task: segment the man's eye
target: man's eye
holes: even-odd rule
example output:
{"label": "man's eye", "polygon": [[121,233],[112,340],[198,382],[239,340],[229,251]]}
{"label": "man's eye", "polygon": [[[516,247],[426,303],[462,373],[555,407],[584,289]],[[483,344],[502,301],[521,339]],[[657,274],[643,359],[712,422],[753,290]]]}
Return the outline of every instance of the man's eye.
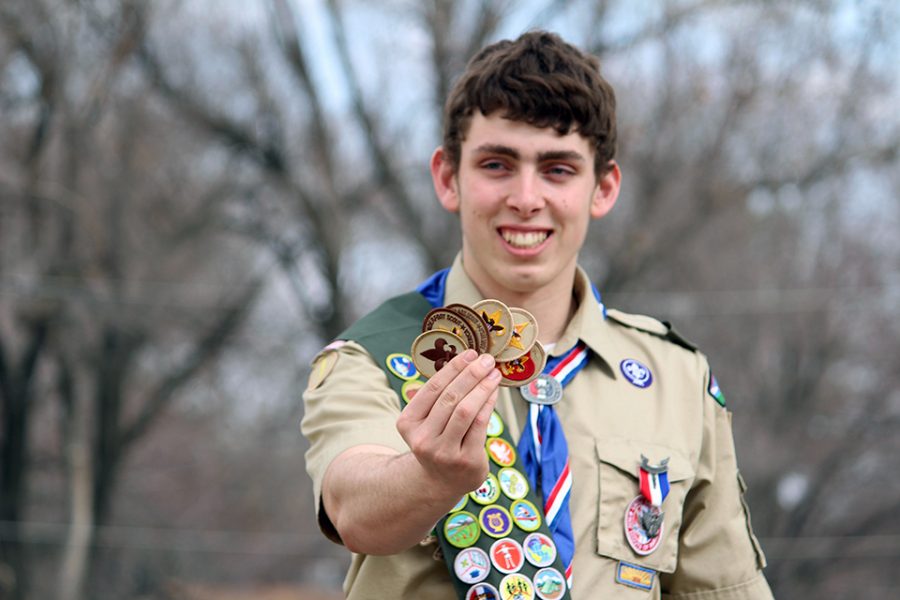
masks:
{"label": "man's eye", "polygon": [[503,162],[498,161],[488,161],[482,164],[482,168],[489,170],[500,170],[504,168]]}
{"label": "man's eye", "polygon": [[571,175],[575,172],[569,167],[561,165],[554,165],[546,169],[546,173],[553,176],[566,176]]}

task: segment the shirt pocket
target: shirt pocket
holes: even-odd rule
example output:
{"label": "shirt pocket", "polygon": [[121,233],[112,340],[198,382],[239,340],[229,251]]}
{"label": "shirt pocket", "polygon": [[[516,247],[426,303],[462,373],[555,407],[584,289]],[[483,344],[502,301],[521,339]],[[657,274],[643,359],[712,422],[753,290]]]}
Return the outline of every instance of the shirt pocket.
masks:
{"label": "shirt pocket", "polygon": [[[658,444],[642,443],[625,439],[596,440],[596,449],[599,471],[599,497],[598,506],[597,553],[608,558],[634,563],[662,572],[670,573],[676,571],[679,533],[685,499],[694,479],[695,471],[690,461],[678,450]],[[660,545],[652,552],[644,556],[637,554],[628,543],[625,534],[625,513],[628,506],[640,493],[639,474],[641,455],[646,456],[653,465],[668,457],[668,478],[671,490],[661,506],[664,516]]]}

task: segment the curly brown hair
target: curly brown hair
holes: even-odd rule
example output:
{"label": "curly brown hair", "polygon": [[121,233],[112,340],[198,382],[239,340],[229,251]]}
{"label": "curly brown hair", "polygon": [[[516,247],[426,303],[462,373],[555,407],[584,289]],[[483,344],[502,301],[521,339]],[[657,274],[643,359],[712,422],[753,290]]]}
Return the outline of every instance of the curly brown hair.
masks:
{"label": "curly brown hair", "polygon": [[513,40],[503,40],[486,47],[473,57],[449,94],[444,111],[443,146],[455,171],[459,168],[461,147],[475,109],[487,116],[497,112],[509,120],[520,121],[538,127],[553,127],[561,136],[575,130],[592,143],[595,155],[594,171],[598,177],[605,173],[615,155],[616,143],[615,95],[611,85],[601,76],[598,59],[563,41],[558,35],[544,31],[530,31]]}

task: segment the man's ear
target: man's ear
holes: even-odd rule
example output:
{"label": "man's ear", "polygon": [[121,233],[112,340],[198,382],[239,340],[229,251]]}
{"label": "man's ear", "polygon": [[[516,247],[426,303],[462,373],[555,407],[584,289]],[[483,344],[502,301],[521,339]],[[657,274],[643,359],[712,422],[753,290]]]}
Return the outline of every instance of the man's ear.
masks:
{"label": "man's ear", "polygon": [[591,208],[590,213],[592,218],[598,219],[606,215],[614,206],[619,194],[621,182],[621,172],[616,161],[610,161],[607,170],[598,180],[591,203]]}
{"label": "man's ear", "polygon": [[431,158],[430,165],[434,188],[438,199],[442,206],[449,212],[458,212],[460,203],[459,204],[458,184],[455,170],[452,165],[449,157],[443,147],[438,147],[434,152]]}

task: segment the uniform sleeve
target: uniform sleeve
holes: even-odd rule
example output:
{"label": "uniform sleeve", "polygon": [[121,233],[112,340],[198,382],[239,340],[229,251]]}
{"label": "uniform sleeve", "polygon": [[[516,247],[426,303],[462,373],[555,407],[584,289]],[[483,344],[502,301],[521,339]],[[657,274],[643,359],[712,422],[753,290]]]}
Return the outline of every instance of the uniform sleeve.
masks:
{"label": "uniform sleeve", "polygon": [[405,452],[408,448],[396,428],[396,421],[400,411],[400,401],[389,385],[386,376],[362,347],[352,341],[338,347],[323,351],[314,359],[309,383],[303,395],[304,413],[300,428],[310,445],[306,455],[306,466],[313,483],[313,490],[319,525],[325,535],[333,541],[340,543],[340,539],[321,503],[322,481],[327,468],[336,457],[353,446],[374,444]]}
{"label": "uniform sleeve", "polygon": [[702,445],[695,481],[685,501],[678,553],[678,567],[673,574],[660,574],[664,598],[674,599],[733,600],[770,600],[773,596],[761,571],[767,563],[751,528],[750,517],[743,495],[745,489],[737,467],[731,424],[731,415],[709,392],[709,370],[703,359],[705,375],[702,395],[704,420]]}

